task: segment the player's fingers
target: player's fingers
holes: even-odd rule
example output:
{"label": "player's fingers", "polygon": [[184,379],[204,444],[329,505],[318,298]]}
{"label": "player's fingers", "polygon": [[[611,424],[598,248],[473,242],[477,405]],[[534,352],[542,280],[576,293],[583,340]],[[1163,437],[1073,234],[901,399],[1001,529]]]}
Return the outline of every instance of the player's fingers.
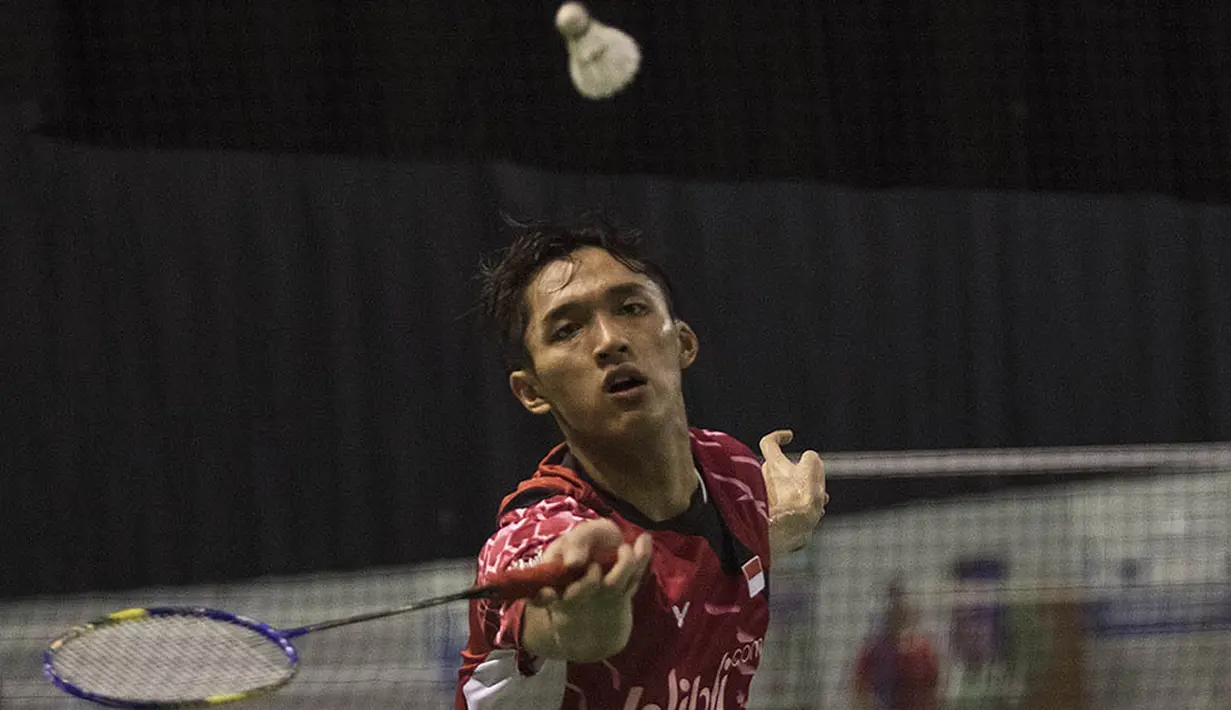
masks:
{"label": "player's fingers", "polygon": [[641,561],[643,567],[648,567],[652,554],[652,537],[647,533],[643,533],[634,541],[633,548],[634,558]]}
{"label": "player's fingers", "polygon": [[807,450],[801,455],[800,462],[801,467],[808,477],[814,497],[820,498],[825,491],[826,483],[824,465],[823,461],[815,451],[811,450]]}
{"label": "player's fingers", "polygon": [[579,567],[586,560],[587,554],[577,538],[566,532],[551,543],[543,554],[542,562],[558,561],[570,568]]}
{"label": "player's fingers", "polygon": [[594,550],[602,548],[616,548],[623,543],[623,537],[617,525],[609,519],[603,518],[584,522],[562,535],[560,540],[564,541],[563,556],[562,560],[567,567],[579,567],[587,563],[592,559]]}
{"label": "player's fingers", "polygon": [[546,562],[557,560],[563,560],[563,551],[568,541],[563,535],[550,542],[544,551],[539,561]]}
{"label": "player's fingers", "polygon": [[636,540],[632,547],[632,555],[630,560],[635,566],[633,581],[633,586],[637,586],[648,570],[652,559],[652,537],[647,533],[642,533]]}
{"label": "player's fingers", "polygon": [[546,587],[537,592],[539,593],[527,601],[536,606],[547,606],[558,601],[560,597],[556,590],[550,587]]}
{"label": "player's fingers", "polygon": [[631,572],[630,577],[631,582],[630,587],[637,587],[649,568],[652,558],[652,537],[647,533],[642,533],[634,542],[630,559]]}
{"label": "player's fingers", "polygon": [[617,558],[615,563],[605,575],[603,579],[604,586],[611,587],[618,586],[626,576],[626,572],[629,566],[629,561],[633,554],[632,547],[627,544],[623,544],[617,550]]}
{"label": "player's fingers", "polygon": [[582,523],[564,533],[549,546],[547,553],[553,553],[555,558],[560,560],[567,568],[578,568],[584,566],[589,560],[596,541],[606,536],[607,532],[601,523],[607,523],[614,528],[614,522],[603,520],[595,520]]}
{"label": "player's fingers", "polygon": [[584,565],[588,560],[589,554],[588,545],[583,544],[581,540],[574,538],[565,540],[565,542],[562,548],[561,560],[567,568],[578,568]]}
{"label": "player's fingers", "polygon": [[776,459],[784,456],[781,447],[791,442],[793,438],[793,432],[790,430],[776,430],[765,435],[760,441],[760,447],[763,457],[767,462],[772,459]]}
{"label": "player's fingers", "polygon": [[601,566],[596,563],[591,563],[583,576],[566,588],[561,598],[565,602],[575,601],[579,598],[593,594],[598,590],[602,582],[603,574]]}
{"label": "player's fingers", "polygon": [[604,586],[617,592],[622,596],[637,588],[648,566],[650,549],[648,534],[643,533],[633,545],[626,544],[621,546],[616,564],[604,579]]}

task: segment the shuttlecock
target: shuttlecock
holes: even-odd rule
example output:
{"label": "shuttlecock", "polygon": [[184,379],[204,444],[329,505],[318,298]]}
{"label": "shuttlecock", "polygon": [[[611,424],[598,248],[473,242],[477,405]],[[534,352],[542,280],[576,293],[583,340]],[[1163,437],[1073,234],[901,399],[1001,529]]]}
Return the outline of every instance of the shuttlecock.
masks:
{"label": "shuttlecock", "polygon": [[556,18],[556,26],[567,42],[569,74],[579,94],[591,99],[608,98],[628,86],[639,69],[641,57],[639,47],[631,37],[620,30],[605,25],[592,18],[584,6],[576,2],[567,2],[559,8]]}

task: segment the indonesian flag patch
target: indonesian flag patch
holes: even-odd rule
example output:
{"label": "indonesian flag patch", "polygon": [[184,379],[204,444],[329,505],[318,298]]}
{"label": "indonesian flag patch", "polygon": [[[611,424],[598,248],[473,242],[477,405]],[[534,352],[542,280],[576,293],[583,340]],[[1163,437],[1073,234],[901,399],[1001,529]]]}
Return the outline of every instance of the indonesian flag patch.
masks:
{"label": "indonesian flag patch", "polygon": [[762,591],[765,587],[765,578],[761,561],[759,556],[754,556],[742,565],[742,570],[748,585],[749,597],[753,597]]}

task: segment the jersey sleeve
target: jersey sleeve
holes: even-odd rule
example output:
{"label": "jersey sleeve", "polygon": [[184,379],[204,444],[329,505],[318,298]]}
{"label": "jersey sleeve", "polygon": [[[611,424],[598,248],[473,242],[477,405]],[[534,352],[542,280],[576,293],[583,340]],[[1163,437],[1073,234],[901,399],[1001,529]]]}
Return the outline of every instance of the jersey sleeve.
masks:
{"label": "jersey sleeve", "polygon": [[731,476],[725,476],[710,470],[710,477],[722,484],[731,486],[734,492],[733,502],[750,506],[756,519],[749,522],[755,536],[763,543],[757,551],[766,572],[773,568],[772,554],[769,543],[769,520],[768,495],[761,466],[761,460],[747,445],[730,435],[720,431],[697,429],[700,446],[720,450],[730,462]]}
{"label": "jersey sleeve", "polygon": [[[552,541],[582,522],[600,517],[598,514],[566,495],[555,495],[523,508],[511,510],[502,517],[499,529],[485,544],[478,557],[477,584],[484,584],[499,571],[536,564]],[[534,658],[522,648],[522,623],[525,600],[497,604],[487,600],[480,600],[477,609],[488,644],[493,649],[516,649],[518,669],[525,675],[533,675],[535,668]]]}

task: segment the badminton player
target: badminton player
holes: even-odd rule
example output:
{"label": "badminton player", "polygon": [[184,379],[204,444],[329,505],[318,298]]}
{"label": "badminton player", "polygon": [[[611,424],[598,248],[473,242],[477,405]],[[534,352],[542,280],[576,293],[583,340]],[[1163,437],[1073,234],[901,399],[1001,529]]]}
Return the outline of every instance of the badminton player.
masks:
{"label": "badminton player", "polygon": [[[791,432],[775,431],[761,440],[764,468],[749,448],[724,433],[689,427],[681,386],[682,374],[699,357],[699,336],[676,314],[666,274],[638,250],[635,236],[593,222],[577,228],[533,224],[483,269],[485,309],[509,350],[511,392],[530,413],[553,416],[564,439],[500,505],[497,530],[478,554],[478,582],[499,570],[557,559],[586,573],[560,593],[547,588],[531,600],[506,604],[471,603],[469,644],[463,652],[455,703],[457,710],[497,708],[610,708],[620,710],[709,710],[744,707],[761,657],[769,615],[769,578],[773,557],[803,545],[819,521],[826,499],[822,461],[811,451],[794,464],[781,453]],[[617,560],[607,570],[593,560],[614,550]]]}

